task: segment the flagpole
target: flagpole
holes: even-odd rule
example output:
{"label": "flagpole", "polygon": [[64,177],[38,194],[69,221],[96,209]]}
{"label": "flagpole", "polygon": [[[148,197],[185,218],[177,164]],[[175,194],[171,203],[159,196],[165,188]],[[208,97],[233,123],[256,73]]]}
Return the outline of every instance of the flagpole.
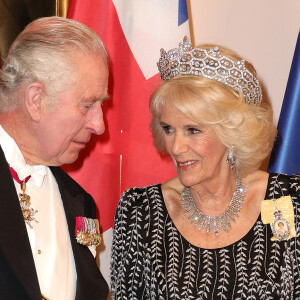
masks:
{"label": "flagpole", "polygon": [[69,0],[56,0],[56,16],[65,17],[67,16],[67,12],[69,3]]}
{"label": "flagpole", "polygon": [[195,41],[194,34],[193,25],[191,9],[191,5],[190,0],[186,0],[187,5],[188,19],[189,25],[190,37],[190,41],[191,41],[193,45],[195,45]]}

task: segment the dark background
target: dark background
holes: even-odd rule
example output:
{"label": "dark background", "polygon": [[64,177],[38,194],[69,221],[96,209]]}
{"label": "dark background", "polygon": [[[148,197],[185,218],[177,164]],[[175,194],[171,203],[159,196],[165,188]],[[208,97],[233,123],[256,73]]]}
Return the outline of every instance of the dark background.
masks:
{"label": "dark background", "polygon": [[[50,16],[55,15],[56,0],[0,0],[0,56],[4,58],[7,54],[9,47],[15,38],[24,28],[27,24],[36,19],[40,17],[46,16]],[[2,64],[2,60],[0,58],[0,68]]]}

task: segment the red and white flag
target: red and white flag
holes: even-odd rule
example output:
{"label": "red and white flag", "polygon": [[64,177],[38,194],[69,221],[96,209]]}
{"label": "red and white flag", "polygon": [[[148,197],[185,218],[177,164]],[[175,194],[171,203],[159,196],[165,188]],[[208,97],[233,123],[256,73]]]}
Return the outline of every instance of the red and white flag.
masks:
{"label": "red and white flag", "polygon": [[68,14],[68,18],[72,18],[86,25],[96,31],[104,43],[109,55],[110,76],[109,81],[109,93],[111,97],[104,105],[104,118],[106,126],[106,132],[100,137],[93,136],[88,148],[84,150],[75,164],[63,168],[92,195],[96,202],[99,214],[101,229],[103,233],[104,246],[100,254],[100,268],[105,278],[109,280],[110,248],[111,244],[113,220],[116,207],[122,192],[128,188],[135,186],[144,186],[165,181],[175,176],[175,171],[172,163],[168,157],[162,157],[155,149],[149,126],[151,118],[149,110],[149,97],[153,91],[161,82],[156,64],[160,55],[160,48],[169,49],[177,47],[184,36],[189,34],[189,29],[186,0],[70,0]]}

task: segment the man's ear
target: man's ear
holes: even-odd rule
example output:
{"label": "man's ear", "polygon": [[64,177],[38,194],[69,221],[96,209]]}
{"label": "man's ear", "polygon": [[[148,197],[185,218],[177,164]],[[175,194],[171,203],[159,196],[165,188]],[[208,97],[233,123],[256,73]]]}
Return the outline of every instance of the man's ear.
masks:
{"label": "man's ear", "polygon": [[25,94],[25,105],[28,112],[33,121],[39,122],[38,121],[40,120],[42,111],[42,107],[43,103],[42,101],[45,95],[45,85],[39,82],[33,82],[26,87]]}

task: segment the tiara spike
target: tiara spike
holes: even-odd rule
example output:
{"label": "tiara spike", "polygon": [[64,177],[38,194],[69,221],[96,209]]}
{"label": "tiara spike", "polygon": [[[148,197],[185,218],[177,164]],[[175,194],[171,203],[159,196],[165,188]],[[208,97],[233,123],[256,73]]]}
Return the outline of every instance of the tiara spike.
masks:
{"label": "tiara spike", "polygon": [[189,39],[186,35],[179,44],[179,48],[175,48],[168,51],[161,49],[159,62],[157,63],[161,78],[164,81],[168,80],[178,75],[187,75],[202,76],[219,82],[238,92],[242,90],[246,102],[250,104],[260,105],[262,98],[262,92],[260,84],[258,80],[245,66],[245,60],[234,61],[228,57],[222,55],[218,46],[216,46],[210,49],[193,48]]}

